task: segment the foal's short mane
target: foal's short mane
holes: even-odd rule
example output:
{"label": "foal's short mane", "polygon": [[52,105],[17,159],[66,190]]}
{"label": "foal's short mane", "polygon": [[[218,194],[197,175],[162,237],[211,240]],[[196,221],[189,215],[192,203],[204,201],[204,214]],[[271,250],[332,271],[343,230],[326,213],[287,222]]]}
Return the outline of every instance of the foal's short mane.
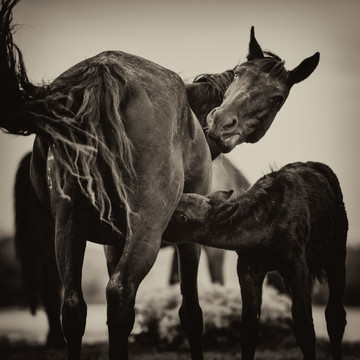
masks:
{"label": "foal's short mane", "polygon": [[210,85],[207,96],[213,101],[221,103],[223,101],[223,97],[226,90],[233,80],[234,76],[234,70],[228,70],[224,72],[217,74],[201,74],[195,77],[193,83],[205,82]]}

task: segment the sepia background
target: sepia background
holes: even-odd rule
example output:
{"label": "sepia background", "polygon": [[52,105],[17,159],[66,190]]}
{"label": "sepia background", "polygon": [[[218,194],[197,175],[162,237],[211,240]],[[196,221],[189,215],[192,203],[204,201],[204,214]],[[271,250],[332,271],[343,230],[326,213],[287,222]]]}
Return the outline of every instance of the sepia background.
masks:
{"label": "sepia background", "polygon": [[[30,80],[34,82],[48,82],[79,61],[108,49],[121,50],[147,58],[178,73],[186,80],[191,81],[197,74],[221,72],[234,66],[247,55],[250,27],[254,24],[257,39],[262,47],[276,53],[286,61],[286,67],[291,70],[305,58],[319,51],[321,55],[319,66],[309,78],[293,88],[288,99],[266,136],[258,143],[251,145],[245,144],[236,148],[229,156],[252,182],[269,170],[269,165],[281,166],[289,162],[312,160],[324,162],[331,166],[340,179],[350,220],[349,243],[356,244],[360,242],[360,200],[359,180],[360,90],[360,23],[358,19],[360,5],[357,0],[332,1],[245,1],[185,0],[181,2],[169,0],[139,0],[105,1],[85,0],[67,1],[24,0],[15,7],[14,20],[18,25],[15,40],[23,52]],[[7,234],[13,232],[13,218],[12,191],[15,171],[22,154],[31,148],[33,138],[18,138],[0,133],[0,231]]]}
{"label": "sepia background", "polygon": [[[296,161],[321,161],[332,167],[340,181],[349,218],[349,244],[351,248],[360,248],[360,192],[359,188],[360,160],[360,96],[360,23],[358,18],[360,7],[359,0],[319,0],[315,1],[261,0],[184,0],[180,1],[170,0],[99,0],[23,0],[14,9],[14,22],[18,24],[14,38],[22,51],[30,80],[35,83],[48,82],[79,61],[105,50],[120,50],[144,57],[176,72],[186,81],[191,81],[197,75],[203,73],[218,73],[233,67],[246,57],[251,25],[255,26],[256,38],[262,47],[277,54],[286,61],[286,68],[290,70],[295,67],[305,58],[320,51],[320,63],[314,73],[303,82],[294,86],[286,102],[266,135],[258,144],[241,144],[227,156],[244,174],[252,183],[269,170]],[[13,190],[15,172],[22,156],[31,149],[33,137],[16,137],[0,133],[0,237],[11,237],[14,231]],[[236,276],[233,272],[228,278],[236,283]]]}

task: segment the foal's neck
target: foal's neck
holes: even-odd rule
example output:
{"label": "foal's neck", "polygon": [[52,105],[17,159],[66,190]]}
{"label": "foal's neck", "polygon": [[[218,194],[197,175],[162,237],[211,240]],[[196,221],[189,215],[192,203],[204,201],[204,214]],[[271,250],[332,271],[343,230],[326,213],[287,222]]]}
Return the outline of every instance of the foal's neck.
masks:
{"label": "foal's neck", "polygon": [[209,223],[206,232],[206,236],[203,237],[202,244],[231,250],[240,251],[245,248],[247,249],[257,244],[257,240],[262,233],[266,230],[265,220],[277,204],[271,197],[271,192],[267,192],[271,187],[272,179],[263,178],[259,181],[250,189],[230,202],[233,206],[239,206],[234,214],[224,222],[218,223]]}

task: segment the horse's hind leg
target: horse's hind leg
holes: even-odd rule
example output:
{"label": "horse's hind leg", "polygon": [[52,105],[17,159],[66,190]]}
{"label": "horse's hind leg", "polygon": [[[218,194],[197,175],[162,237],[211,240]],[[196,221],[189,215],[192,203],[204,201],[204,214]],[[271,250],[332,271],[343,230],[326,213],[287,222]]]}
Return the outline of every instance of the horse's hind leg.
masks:
{"label": "horse's hind leg", "polygon": [[[135,313],[134,309],[136,293],[141,282],[153,265],[159,251],[161,242],[162,229],[158,231],[151,230],[151,227],[143,226],[146,221],[145,217],[140,217],[144,220],[140,222],[140,218],[133,220],[133,235],[126,241],[124,249],[120,259],[117,265],[113,271],[109,268],[111,275],[106,288],[107,304],[107,321],[109,337],[109,356],[110,360],[121,359],[128,359],[128,337],[133,327],[135,318]],[[111,262],[116,258],[112,258]],[[118,256],[114,253],[113,255]]]}
{"label": "horse's hind leg", "polygon": [[333,360],[341,360],[341,348],[343,335],[346,324],[346,312],[343,305],[343,297],[345,286],[345,249],[335,252],[337,258],[334,264],[329,263],[327,267],[327,272],[329,291],[328,303],[325,312],[328,333],[331,345]]}
{"label": "horse's hind leg", "polygon": [[86,242],[76,231],[76,229],[80,230],[81,226],[72,222],[75,217],[73,213],[68,210],[68,205],[60,208],[60,216],[57,217],[56,222],[55,242],[56,248],[56,257],[60,275],[64,289],[64,293],[62,307],[62,326],[68,349],[68,360],[76,360],[80,359],[81,345],[82,339],[85,329],[87,310],[82,291],[81,285],[82,269]]}
{"label": "horse's hind leg", "polygon": [[179,312],[180,320],[182,328],[189,342],[192,360],[199,360],[203,359],[202,348],[202,339],[203,323],[202,312],[199,303],[197,288],[197,275],[201,249],[199,245],[193,244],[182,244],[177,246],[179,257],[181,289],[182,299],[182,303]]}
{"label": "horse's hind leg", "polygon": [[50,258],[45,261],[51,260],[50,268],[47,269],[47,273],[43,275],[46,277],[44,287],[42,290],[42,294],[43,304],[47,317],[49,325],[49,331],[47,337],[46,345],[49,347],[54,348],[64,347],[66,345],[63,334],[61,324],[60,318],[61,306],[61,282],[56,265],[55,256],[50,256],[47,254]]}
{"label": "horse's hind leg", "polygon": [[54,226],[50,225],[47,219],[42,218],[37,220],[36,225],[39,225],[37,236],[41,241],[41,248],[39,252],[41,251],[42,265],[42,277],[41,296],[44,308],[47,315],[49,330],[47,337],[46,346],[53,348],[57,348],[66,346],[62,330],[60,317],[62,296],[61,295],[62,286],[56,262],[55,251]]}

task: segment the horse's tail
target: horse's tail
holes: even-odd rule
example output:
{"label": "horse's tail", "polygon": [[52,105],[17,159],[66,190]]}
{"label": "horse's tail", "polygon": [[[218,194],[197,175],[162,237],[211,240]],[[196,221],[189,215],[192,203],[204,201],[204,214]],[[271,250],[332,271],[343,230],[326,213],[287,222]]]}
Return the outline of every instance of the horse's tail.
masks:
{"label": "horse's tail", "polygon": [[129,190],[125,184],[125,179],[131,180],[135,174],[133,164],[133,149],[132,144],[126,133],[122,119],[120,106],[125,97],[126,81],[119,67],[106,57],[96,60],[86,61],[63,74],[50,87],[35,87],[28,81],[20,50],[12,41],[11,10],[19,0],[3,0],[0,15],[1,24],[0,45],[0,70],[2,93],[6,94],[5,98],[0,99],[0,126],[10,133],[27,135],[34,132],[48,142],[59,166],[55,168],[58,187],[63,197],[67,198],[66,190],[68,179],[76,178],[82,192],[99,212],[102,220],[108,222],[117,231],[120,226],[114,226],[112,204],[119,203],[124,206],[127,222],[127,228],[131,233],[130,222],[131,208],[129,204]]}
{"label": "horse's tail", "polygon": [[[15,197],[15,242],[16,254],[21,266],[22,276],[22,280],[25,296],[26,304],[30,306],[31,312],[35,315],[39,303],[38,298],[37,273],[36,275],[37,264],[39,261],[40,252],[36,251],[38,248],[36,234],[32,228],[32,220],[29,216],[29,201],[34,191],[31,185],[30,178],[30,168],[31,152],[22,159],[17,172],[14,191]],[[36,211],[36,204],[31,204],[31,212]]]}
{"label": "horse's tail", "polygon": [[46,87],[38,87],[33,85],[28,78],[20,49],[14,44],[12,34],[14,27],[11,23],[12,19],[12,9],[20,0],[2,0],[0,12],[0,88],[1,92],[0,103],[0,127],[9,133],[25,135],[36,132],[36,130],[27,118],[21,116],[21,112],[24,105],[45,95],[47,91]]}
{"label": "horse's tail", "polygon": [[[56,182],[64,198],[68,197],[66,190],[69,179],[75,178],[82,192],[99,212],[101,220],[110,224],[114,230],[119,230],[119,226],[114,226],[113,217],[112,204],[121,204],[125,211],[127,232],[131,234],[130,216],[133,212],[129,200],[130,188],[125,184],[131,184],[135,176],[134,164],[133,144],[127,135],[123,120],[121,106],[126,97],[127,81],[120,67],[109,57],[105,55],[82,63],[60,76],[52,87],[52,93],[39,102],[42,109],[51,109],[50,113],[46,111],[38,116],[39,120],[38,126],[42,133],[42,137],[49,139],[52,145],[51,149],[58,164],[55,170]],[[66,98],[66,103],[60,103]]]}

